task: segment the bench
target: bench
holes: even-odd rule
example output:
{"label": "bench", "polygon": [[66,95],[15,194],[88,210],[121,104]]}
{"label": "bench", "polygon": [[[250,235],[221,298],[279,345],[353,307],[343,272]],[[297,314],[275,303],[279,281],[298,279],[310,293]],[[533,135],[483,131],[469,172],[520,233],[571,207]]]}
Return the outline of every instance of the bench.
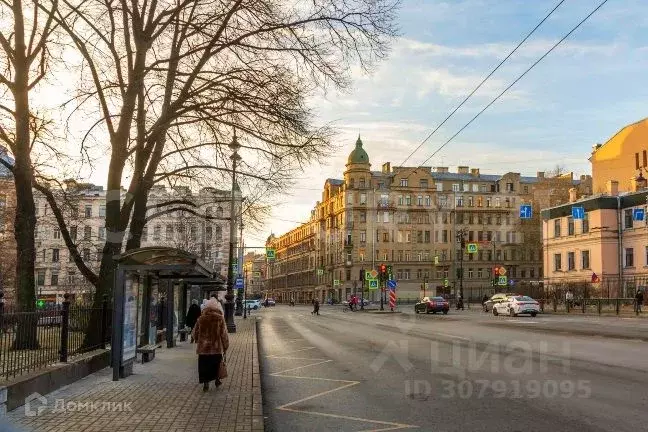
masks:
{"label": "bench", "polygon": [[141,354],[142,362],[142,364],[149,362],[153,360],[155,356],[155,351],[157,347],[156,345],[144,345],[146,346],[137,347],[136,352]]}

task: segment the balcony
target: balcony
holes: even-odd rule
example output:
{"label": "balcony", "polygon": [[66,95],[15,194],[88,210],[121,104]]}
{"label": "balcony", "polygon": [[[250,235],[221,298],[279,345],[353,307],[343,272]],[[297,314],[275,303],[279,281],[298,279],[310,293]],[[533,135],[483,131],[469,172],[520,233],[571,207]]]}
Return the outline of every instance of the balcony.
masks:
{"label": "balcony", "polygon": [[350,240],[345,240],[344,243],[344,248],[347,249],[352,249],[353,247],[353,242],[349,241]]}

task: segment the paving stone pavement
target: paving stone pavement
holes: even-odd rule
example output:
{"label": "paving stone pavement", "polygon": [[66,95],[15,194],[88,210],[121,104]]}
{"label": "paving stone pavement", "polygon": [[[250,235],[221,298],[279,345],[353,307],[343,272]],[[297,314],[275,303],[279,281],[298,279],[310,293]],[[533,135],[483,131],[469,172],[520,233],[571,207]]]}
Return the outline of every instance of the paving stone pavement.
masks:
{"label": "paving stone pavement", "polygon": [[[8,419],[24,431],[53,432],[131,432],[190,432],[200,431],[241,432],[264,431],[262,401],[255,316],[245,320],[237,318],[237,332],[230,335],[230,348],[227,354],[228,376],[219,388],[212,387],[205,393],[198,382],[196,346],[182,341],[173,349],[159,348],[153,361],[142,365],[136,363],[133,375],[116,382],[112,382],[112,369],[107,368],[46,396],[47,404],[39,415],[27,416],[23,406],[7,414]],[[73,409],[56,412],[56,401],[64,400],[65,406]]]}

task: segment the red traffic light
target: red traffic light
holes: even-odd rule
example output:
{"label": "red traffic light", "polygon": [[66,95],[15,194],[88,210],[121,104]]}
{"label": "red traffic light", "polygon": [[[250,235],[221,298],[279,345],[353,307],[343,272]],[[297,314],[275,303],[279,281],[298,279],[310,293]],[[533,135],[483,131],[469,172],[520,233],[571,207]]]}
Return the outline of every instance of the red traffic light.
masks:
{"label": "red traffic light", "polygon": [[380,268],[380,272],[382,273],[386,273],[386,266],[385,264],[381,264]]}

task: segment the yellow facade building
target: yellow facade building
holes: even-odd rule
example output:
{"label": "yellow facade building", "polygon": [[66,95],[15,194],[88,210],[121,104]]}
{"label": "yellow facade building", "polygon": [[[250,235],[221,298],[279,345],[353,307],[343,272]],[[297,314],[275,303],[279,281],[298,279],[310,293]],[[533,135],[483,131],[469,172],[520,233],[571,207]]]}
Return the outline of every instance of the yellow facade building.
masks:
{"label": "yellow facade building", "polygon": [[643,171],[643,177],[647,177],[648,163],[648,117],[623,128],[604,144],[598,144],[594,146],[590,159],[592,168],[593,190],[595,194],[605,193],[607,181],[618,181],[619,192],[628,192],[633,190],[634,180]]}

